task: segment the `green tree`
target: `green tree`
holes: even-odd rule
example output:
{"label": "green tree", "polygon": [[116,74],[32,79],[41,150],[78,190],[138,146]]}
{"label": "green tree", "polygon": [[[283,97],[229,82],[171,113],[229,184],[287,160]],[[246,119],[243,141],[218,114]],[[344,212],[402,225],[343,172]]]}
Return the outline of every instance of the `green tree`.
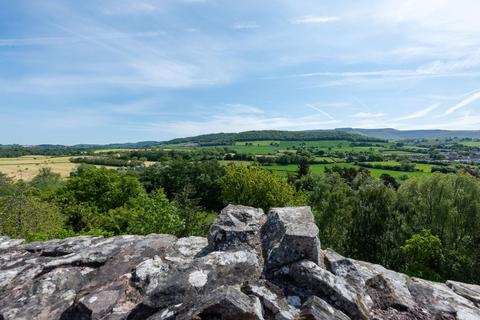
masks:
{"label": "green tree", "polygon": [[104,168],[98,168],[91,166],[80,166],[79,168],[67,182],[64,186],[57,191],[54,198],[61,206],[63,210],[68,216],[68,223],[76,232],[91,224],[88,220],[97,214],[99,215],[106,214],[109,210],[121,207],[131,199],[139,196],[145,192],[138,178],[116,170],[111,170]]}
{"label": "green tree", "polygon": [[430,230],[425,230],[420,234],[414,234],[410,239],[406,240],[404,245],[401,248],[405,256],[406,262],[405,272],[411,276],[413,276],[435,281],[440,281],[442,279],[439,273],[442,266],[445,260],[443,253],[442,243],[439,237],[432,235]]}
{"label": "green tree", "polygon": [[300,179],[303,175],[304,176],[308,175],[310,167],[309,161],[308,157],[306,157],[302,156],[301,158],[300,156],[298,167],[298,176]]}
{"label": "green tree", "polygon": [[480,226],[480,182],[475,178],[465,174],[433,174],[426,177],[411,179],[404,182],[399,189],[399,202],[398,207],[406,221],[407,230],[410,234],[421,233],[423,229],[428,229],[440,239],[444,246],[445,260],[442,277],[464,281],[476,282],[480,281],[480,276],[477,271],[480,266],[480,260],[476,259],[480,254],[479,242]]}
{"label": "green tree", "polygon": [[302,199],[296,197],[295,189],[290,185],[285,180],[274,173],[257,166],[230,165],[226,169],[226,174],[220,180],[222,188],[222,198],[225,204],[232,203],[262,208],[266,211],[270,208],[290,205],[301,204]]}
{"label": "green tree", "polygon": [[31,195],[27,185],[23,184],[18,184],[12,194],[0,198],[0,234],[9,236],[13,238],[25,239],[29,241],[36,240],[44,240],[59,237],[59,238],[67,236],[68,234],[64,227],[65,218],[60,211],[58,207],[51,203],[48,203],[35,196]]}
{"label": "green tree", "polygon": [[162,189],[159,189],[149,196],[143,195],[132,200],[127,206],[133,210],[134,214],[134,219],[129,225],[128,232],[136,234],[165,233],[168,234],[180,235],[183,231],[184,227],[184,221],[181,219],[179,210],[167,199]]}
{"label": "green tree", "polygon": [[184,223],[180,216],[180,212],[166,197],[162,190],[160,189],[149,195],[142,194],[135,198],[130,199],[124,206],[110,210],[106,215],[100,216],[96,221],[96,228],[110,232],[115,235],[124,234],[138,234],[145,235],[153,233],[158,233],[180,235],[183,231],[184,227]]}
{"label": "green tree", "polygon": [[53,191],[57,189],[63,185],[63,182],[60,174],[52,172],[50,168],[41,168],[38,175],[34,177],[30,183],[31,186],[36,189],[41,193],[48,193]]}
{"label": "green tree", "polygon": [[390,268],[398,266],[399,253],[398,249],[401,243],[401,237],[399,233],[401,230],[401,222],[396,210],[396,195],[395,191],[384,185],[380,180],[369,179],[360,184],[355,194],[356,199],[352,214],[352,222],[349,229],[347,249],[347,254],[356,259],[364,260],[385,265]]}
{"label": "green tree", "polygon": [[13,183],[12,179],[5,174],[1,172],[0,173],[0,197],[5,195],[10,194],[13,188]]}
{"label": "green tree", "polygon": [[188,185],[189,192],[189,196],[197,201],[199,205],[210,210],[220,210],[223,204],[221,201],[221,188],[218,179],[225,174],[225,167],[215,160],[203,161],[197,161],[175,160],[167,163],[146,168],[140,175],[140,179],[148,192],[151,192],[159,188],[163,188],[166,194],[169,199],[175,199],[177,193],[183,192],[184,188]]}
{"label": "green tree", "polygon": [[352,213],[355,206],[356,199],[354,190],[337,173],[330,174],[309,176],[304,183],[304,188],[308,188],[309,192],[308,203],[312,208],[315,217],[320,231],[320,238],[322,242],[322,246],[332,248],[344,254],[348,239],[348,231],[352,222]]}

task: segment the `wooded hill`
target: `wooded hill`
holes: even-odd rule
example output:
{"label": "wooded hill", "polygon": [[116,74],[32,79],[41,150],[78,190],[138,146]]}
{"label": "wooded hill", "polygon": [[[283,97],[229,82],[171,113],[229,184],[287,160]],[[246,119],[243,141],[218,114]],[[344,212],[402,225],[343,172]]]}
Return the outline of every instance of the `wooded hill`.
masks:
{"label": "wooded hill", "polygon": [[390,128],[372,129],[350,128],[339,128],[335,131],[364,135],[381,139],[394,140],[417,139],[446,139],[450,138],[467,139],[480,139],[480,130],[437,130],[439,129],[431,130],[398,130]]}
{"label": "wooded hill", "polygon": [[228,145],[238,141],[252,141],[265,140],[288,141],[307,141],[330,140],[342,140],[368,142],[374,142],[385,141],[382,139],[369,137],[364,135],[332,130],[291,131],[271,130],[262,130],[258,131],[249,131],[237,133],[219,133],[202,135],[191,137],[174,139],[164,143],[169,144],[194,143],[202,145]]}

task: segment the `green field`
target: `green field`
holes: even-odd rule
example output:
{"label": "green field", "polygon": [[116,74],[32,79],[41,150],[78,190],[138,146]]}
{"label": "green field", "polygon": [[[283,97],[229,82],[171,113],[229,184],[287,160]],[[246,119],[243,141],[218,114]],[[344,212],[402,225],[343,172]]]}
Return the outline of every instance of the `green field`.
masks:
{"label": "green field", "polygon": [[[405,175],[411,177],[428,175],[431,171],[426,171],[406,172],[390,170],[382,169],[377,169],[365,168],[370,171],[373,177],[378,178],[383,174],[388,174],[392,176],[397,178]],[[312,173],[321,174],[325,172],[325,168],[330,168],[334,166],[349,168],[354,167],[361,168],[351,163],[336,163],[334,164],[315,164],[310,166],[310,172]],[[295,165],[270,165],[265,167],[281,174],[281,175],[285,175],[289,172],[297,172],[299,166]]]}
{"label": "green field", "polygon": [[459,142],[463,145],[471,147],[480,147],[480,141],[461,141],[463,142]]}
{"label": "green field", "polygon": [[262,140],[260,141],[240,142],[236,142],[235,145],[226,145],[221,147],[226,147],[239,153],[260,154],[258,155],[267,154],[274,154],[278,152],[293,152],[299,148],[314,148],[326,151],[359,152],[378,151],[383,151],[390,147],[389,143],[377,142],[373,143],[372,146],[351,146],[352,142],[344,140],[332,140],[310,141],[284,141]]}
{"label": "green field", "polygon": [[[366,163],[374,165],[393,166],[399,166],[401,165],[400,162],[394,161],[383,161],[381,162],[368,162]],[[421,171],[426,173],[430,173],[432,168],[432,165],[426,164],[416,163],[415,166],[415,168],[421,170]]]}

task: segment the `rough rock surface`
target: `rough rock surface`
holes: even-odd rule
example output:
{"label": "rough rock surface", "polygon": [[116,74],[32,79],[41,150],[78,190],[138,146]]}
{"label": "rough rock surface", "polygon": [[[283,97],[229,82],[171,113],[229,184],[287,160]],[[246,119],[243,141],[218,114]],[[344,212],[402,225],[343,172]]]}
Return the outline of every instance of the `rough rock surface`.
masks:
{"label": "rough rock surface", "polygon": [[296,208],[275,208],[271,210],[268,215],[268,219],[262,230],[262,238],[266,270],[268,272],[279,268],[290,263],[304,259],[309,260],[319,265],[321,252],[320,247],[320,241],[318,237],[319,230],[315,223],[310,207],[298,207]]}
{"label": "rough rock surface", "polygon": [[329,249],[321,251],[317,228],[309,207],[272,209],[267,216],[259,209],[241,206],[229,206],[222,211],[212,227],[208,239],[199,237],[178,238],[169,235],[125,236],[106,238],[88,236],[32,243],[0,237],[0,320],[44,319],[77,320],[101,319],[110,320],[236,319],[257,320],[366,319],[385,320],[480,320],[480,286],[448,281],[444,284],[409,277],[378,265],[346,258]]}

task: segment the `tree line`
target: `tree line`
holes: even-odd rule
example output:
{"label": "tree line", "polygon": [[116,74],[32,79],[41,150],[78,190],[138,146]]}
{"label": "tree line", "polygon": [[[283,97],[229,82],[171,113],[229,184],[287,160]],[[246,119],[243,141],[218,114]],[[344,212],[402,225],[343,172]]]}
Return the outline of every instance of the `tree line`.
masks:
{"label": "tree line", "polygon": [[44,168],[31,182],[13,181],[4,175],[0,175],[0,233],[17,238],[25,238],[30,241],[64,237],[81,234],[104,235],[168,233],[180,236],[205,235],[217,212],[229,202],[263,208],[266,212],[270,207],[308,205],[312,207],[320,232],[322,247],[330,247],[342,254],[357,259],[378,263],[395,270],[432,280],[450,279],[480,284],[480,179],[463,173],[438,174],[408,179],[400,183],[387,174],[378,179],[373,179],[367,168],[330,168],[323,174],[308,174],[308,162],[301,162],[297,175],[284,178],[258,165],[224,165],[215,160],[197,161],[177,159],[152,166],[118,170],[82,165],[66,180]]}

